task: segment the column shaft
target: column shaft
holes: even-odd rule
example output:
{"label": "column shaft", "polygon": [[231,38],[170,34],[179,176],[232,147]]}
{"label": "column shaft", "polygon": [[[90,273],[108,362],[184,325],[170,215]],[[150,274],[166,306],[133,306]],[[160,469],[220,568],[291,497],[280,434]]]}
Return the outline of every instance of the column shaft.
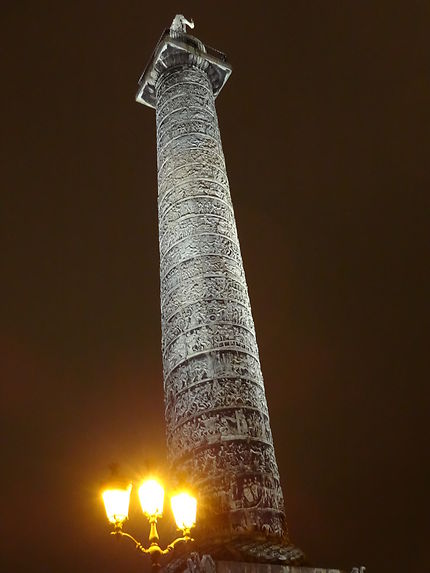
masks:
{"label": "column shaft", "polygon": [[199,495],[199,528],[204,535],[247,534],[257,531],[282,537],[286,534],[283,499],[273,445],[257,345],[223,154],[212,87],[206,71],[195,65],[181,65],[162,72],[156,83],[157,140],[162,342],[168,451],[171,464],[178,477],[190,480]]}

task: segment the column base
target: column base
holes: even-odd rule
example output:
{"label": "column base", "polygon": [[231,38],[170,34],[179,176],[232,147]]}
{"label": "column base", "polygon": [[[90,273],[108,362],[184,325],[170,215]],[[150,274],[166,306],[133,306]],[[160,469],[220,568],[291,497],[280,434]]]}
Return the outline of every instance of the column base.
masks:
{"label": "column base", "polygon": [[201,554],[194,552],[182,556],[182,559],[173,559],[167,566],[163,567],[163,573],[347,573],[346,571],[335,568],[316,567],[307,565],[297,565],[264,563],[260,562],[233,560],[232,561],[215,559],[209,554]]}
{"label": "column base", "polygon": [[[175,552],[170,561],[164,568],[165,573],[235,573],[241,571],[247,571],[247,573],[313,573],[314,569],[300,568],[307,565],[306,557],[302,551],[287,541],[238,537],[229,539],[207,541],[193,544],[189,549],[185,546],[182,551]],[[327,570],[331,573],[340,573],[339,570]],[[321,569],[319,573],[326,573],[325,569]]]}

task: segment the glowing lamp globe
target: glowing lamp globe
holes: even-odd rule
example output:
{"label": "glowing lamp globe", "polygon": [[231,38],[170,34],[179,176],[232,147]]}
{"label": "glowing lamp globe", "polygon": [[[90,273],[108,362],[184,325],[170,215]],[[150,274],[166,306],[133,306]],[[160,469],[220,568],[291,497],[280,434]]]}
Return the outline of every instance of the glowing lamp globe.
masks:
{"label": "glowing lamp globe", "polygon": [[128,513],[131,489],[131,483],[126,488],[108,489],[103,492],[102,495],[108,520],[113,524],[118,525],[123,523],[128,517]]}
{"label": "glowing lamp globe", "polygon": [[171,503],[172,509],[177,526],[181,530],[185,531],[190,529],[194,526],[196,522],[197,499],[187,493],[183,492],[171,497]]}
{"label": "glowing lamp globe", "polygon": [[138,491],[139,498],[143,513],[150,518],[154,518],[161,517],[163,512],[164,490],[162,486],[154,479],[149,479],[142,483]]}

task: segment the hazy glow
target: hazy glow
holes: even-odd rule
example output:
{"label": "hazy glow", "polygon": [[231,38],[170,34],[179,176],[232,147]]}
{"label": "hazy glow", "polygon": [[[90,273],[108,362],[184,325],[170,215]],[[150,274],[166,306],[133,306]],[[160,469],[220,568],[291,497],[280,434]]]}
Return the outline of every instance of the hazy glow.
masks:
{"label": "hazy glow", "polygon": [[186,529],[190,529],[194,526],[196,521],[197,501],[194,497],[184,492],[171,497],[171,503],[172,509],[176,523],[179,529],[183,530]]}
{"label": "hazy glow", "polygon": [[113,489],[105,490],[102,494],[107,516],[109,521],[114,524],[126,520],[128,516],[128,512],[131,489],[131,484],[125,489]]}
{"label": "hazy glow", "polygon": [[142,483],[142,484],[139,488],[138,493],[143,513],[149,517],[161,517],[163,512],[164,490],[162,486],[154,479],[150,479]]}

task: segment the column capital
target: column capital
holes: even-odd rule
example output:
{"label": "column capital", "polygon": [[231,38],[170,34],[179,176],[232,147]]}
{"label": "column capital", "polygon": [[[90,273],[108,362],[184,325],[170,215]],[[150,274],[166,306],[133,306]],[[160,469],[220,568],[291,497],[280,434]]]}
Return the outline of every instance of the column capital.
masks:
{"label": "column capital", "polygon": [[155,86],[160,75],[168,68],[184,65],[193,65],[205,70],[207,73],[213,89],[214,97],[218,95],[232,72],[232,67],[227,61],[226,55],[204,44],[198,39],[188,34],[170,28],[164,31],[146,68],[138,82],[138,90],[136,96],[136,101],[155,109],[156,101]]}

